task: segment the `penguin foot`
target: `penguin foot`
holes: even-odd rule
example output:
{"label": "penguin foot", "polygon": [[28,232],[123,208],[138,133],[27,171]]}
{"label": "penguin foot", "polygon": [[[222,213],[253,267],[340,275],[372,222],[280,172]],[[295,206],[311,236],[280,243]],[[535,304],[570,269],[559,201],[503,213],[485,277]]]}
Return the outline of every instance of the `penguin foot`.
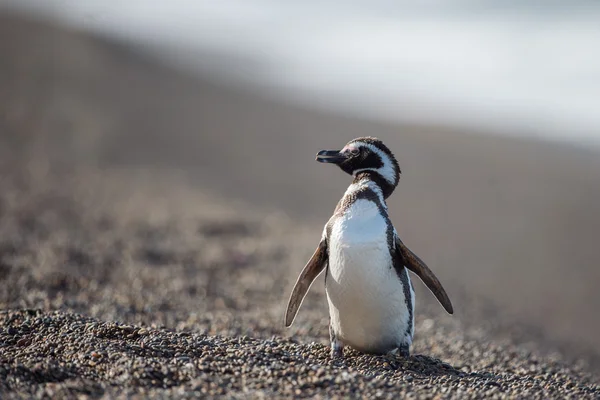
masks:
{"label": "penguin foot", "polygon": [[410,349],[409,345],[405,344],[401,345],[400,345],[397,350],[397,354],[401,356],[402,357],[406,358],[410,357]]}
{"label": "penguin foot", "polygon": [[331,348],[330,355],[332,359],[338,359],[343,358],[343,348],[344,346],[342,342],[335,338],[332,338],[331,343]]}
{"label": "penguin foot", "polygon": [[336,347],[332,346],[331,349],[330,353],[330,357],[333,359],[342,359],[343,357],[343,348],[341,347]]}
{"label": "penguin foot", "polygon": [[330,355],[332,359],[336,359],[343,358],[343,348],[344,346],[342,342],[338,340],[332,327],[330,323],[329,330],[330,336],[331,350]]}
{"label": "penguin foot", "polygon": [[410,353],[409,346],[407,345],[402,345],[389,352],[388,351],[388,356],[407,358],[410,357]]}

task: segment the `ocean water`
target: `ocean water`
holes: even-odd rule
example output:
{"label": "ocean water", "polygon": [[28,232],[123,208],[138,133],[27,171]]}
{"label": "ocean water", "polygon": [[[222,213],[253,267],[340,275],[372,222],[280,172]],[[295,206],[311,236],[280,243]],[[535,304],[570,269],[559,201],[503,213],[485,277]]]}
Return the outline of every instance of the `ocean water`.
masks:
{"label": "ocean water", "polygon": [[74,26],[142,46],[187,69],[259,86],[272,95],[311,106],[387,120],[446,125],[506,134],[535,136],[600,147],[600,1],[446,1],[440,0],[413,2],[405,0],[304,1],[274,0],[174,0],[159,2],[143,0],[0,0],[0,4],[42,14]]}

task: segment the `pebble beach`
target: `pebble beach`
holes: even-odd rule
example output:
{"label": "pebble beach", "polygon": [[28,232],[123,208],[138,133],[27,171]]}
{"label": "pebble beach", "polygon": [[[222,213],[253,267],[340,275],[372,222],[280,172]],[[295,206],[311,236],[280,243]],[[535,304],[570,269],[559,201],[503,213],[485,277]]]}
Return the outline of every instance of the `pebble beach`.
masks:
{"label": "pebble beach", "polygon": [[[578,299],[590,292],[597,275],[593,269],[579,271],[583,284],[555,283],[570,290],[549,315],[534,312],[539,292],[553,287],[551,280],[541,289],[531,283],[542,273],[533,265],[514,288],[514,296],[528,292],[533,300],[526,307],[510,306],[513,296],[499,290],[504,281],[491,275],[460,279],[454,277],[492,254],[468,257],[451,251],[442,234],[432,231],[445,254],[435,253],[436,242],[427,241],[417,227],[418,216],[402,218],[406,240],[416,244],[432,266],[460,257],[464,269],[436,269],[460,311],[449,317],[422,286],[417,287],[416,337],[410,358],[366,355],[348,349],[343,360],[330,360],[328,346],[328,318],[322,278],[314,284],[291,329],[283,328],[283,311],[294,280],[316,245],[324,221],[346,183],[333,169],[314,179],[319,193],[303,195],[304,175],[312,174],[315,141],[321,134],[277,136],[291,126],[308,132],[307,120],[340,139],[349,133],[345,127],[384,137],[391,129],[369,122],[353,122],[278,104],[208,82],[180,76],[124,46],[14,15],[0,15],[0,191],[0,397],[4,399],[31,398],[346,398],[350,397],[455,399],[482,398],[600,399],[600,383],[593,331],[598,320],[591,313],[600,298]],[[552,175],[555,182],[590,189],[569,190],[574,211],[600,198],[593,185],[600,181],[593,156],[529,142],[489,142],[458,135],[456,140],[440,138],[440,146],[451,141],[459,148],[480,149],[479,164],[498,172],[480,178],[493,181],[515,166],[522,166],[526,178],[537,173],[527,160],[550,161],[563,172]],[[443,201],[402,190],[396,196],[409,204],[438,209],[460,202],[449,196]],[[435,157],[422,152],[419,159],[454,166],[452,171],[479,170],[471,166],[462,170],[449,154],[434,146]],[[431,172],[413,172],[414,160],[406,150],[408,188],[433,177]],[[421,137],[436,138],[435,129],[410,127],[421,134],[396,139],[420,150]],[[577,258],[592,253],[593,243],[580,239]],[[514,148],[507,164],[493,149]],[[275,115],[276,122],[258,129],[266,115]],[[550,276],[561,267],[544,264],[544,273]],[[424,230],[441,222],[420,218]],[[515,194],[531,186],[517,180]],[[590,229],[592,218],[584,221],[578,231]],[[322,139],[324,149],[336,144],[333,139]],[[282,163],[281,171],[268,164],[274,159]],[[248,128],[249,136],[235,136],[235,132]],[[472,240],[480,234],[475,230],[463,240]],[[339,178],[328,193],[329,179]],[[222,115],[216,125],[209,115]],[[566,169],[563,159],[576,160]],[[292,154],[276,150],[294,148]]]}

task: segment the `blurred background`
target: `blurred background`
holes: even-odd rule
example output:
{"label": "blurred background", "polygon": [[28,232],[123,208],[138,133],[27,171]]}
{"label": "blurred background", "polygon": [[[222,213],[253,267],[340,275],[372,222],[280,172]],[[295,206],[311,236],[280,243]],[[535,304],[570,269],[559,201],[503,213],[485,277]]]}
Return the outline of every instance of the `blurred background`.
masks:
{"label": "blurred background", "polygon": [[[114,176],[105,171],[175,171],[187,187],[233,203],[229,213],[277,213],[286,217],[292,233],[272,240],[296,241],[296,231],[315,239],[300,241],[302,257],[285,268],[285,293],[317,242],[322,227],[350,180],[339,171],[313,162],[319,149],[340,147],[354,137],[370,135],[383,139],[396,154],[403,172],[399,188],[389,202],[395,224],[404,241],[435,270],[455,300],[456,319],[465,325],[496,324],[503,335],[564,349],[569,355],[600,355],[600,263],[598,259],[600,207],[600,4],[592,1],[424,1],[252,1],[228,0],[151,2],[139,0],[0,0],[0,96],[4,179],[22,168],[48,182],[52,174],[91,166],[103,176]],[[118,190],[133,191],[140,180],[131,178]],[[420,287],[420,297],[426,305],[432,298]],[[102,186],[88,187],[97,196],[102,196]],[[439,306],[430,315],[442,317]]]}
{"label": "blurred background", "polygon": [[295,100],[315,107],[352,112],[389,120],[483,128],[498,133],[599,142],[600,118],[597,111],[597,101],[600,94],[600,56],[594,50],[600,40],[600,5],[592,1],[561,2],[557,1],[457,1],[450,4],[437,0],[416,3],[408,1],[309,1],[300,3],[263,0],[250,4],[240,0],[230,0],[217,2],[181,0],[150,4],[142,0],[115,1],[93,0],[3,0],[6,4],[46,16],[74,27],[130,43],[195,72],[209,72],[226,80],[253,85],[284,99]]}

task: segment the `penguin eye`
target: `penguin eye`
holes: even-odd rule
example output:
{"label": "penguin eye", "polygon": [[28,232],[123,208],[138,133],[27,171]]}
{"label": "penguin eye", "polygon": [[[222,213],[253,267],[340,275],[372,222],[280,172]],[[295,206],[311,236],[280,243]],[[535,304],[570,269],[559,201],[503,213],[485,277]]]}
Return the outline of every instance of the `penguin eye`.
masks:
{"label": "penguin eye", "polygon": [[358,148],[352,148],[350,151],[350,153],[354,156],[358,155],[360,153],[360,149]]}

